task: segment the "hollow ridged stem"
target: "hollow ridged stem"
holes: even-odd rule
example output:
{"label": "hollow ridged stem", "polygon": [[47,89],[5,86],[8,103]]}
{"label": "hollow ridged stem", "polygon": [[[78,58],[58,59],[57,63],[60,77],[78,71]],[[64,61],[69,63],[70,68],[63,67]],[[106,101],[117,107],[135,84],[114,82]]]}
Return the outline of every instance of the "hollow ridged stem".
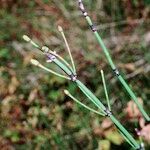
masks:
{"label": "hollow ridged stem", "polygon": [[[122,125],[113,115],[101,102],[86,86],[80,81],[76,79],[74,80],[72,80],[81,90],[87,97],[87,98],[91,100],[91,102],[93,102],[105,115],[106,116],[110,117],[110,118],[112,121],[116,126],[123,134],[128,140],[130,145],[136,149],[138,149],[140,147],[136,141],[132,136]],[[62,69],[68,76],[69,78],[71,75],[71,73],[69,69],[63,64],[59,60],[55,59],[52,61],[59,66],[57,67],[61,67],[59,68]],[[132,144],[132,145],[130,144],[131,142]],[[37,62],[36,64],[38,64]]]}
{"label": "hollow ridged stem", "polygon": [[[132,147],[136,149],[140,149],[140,146],[132,136],[122,125],[114,116],[102,103],[88,88],[84,85],[81,81],[77,80],[77,76],[73,74],[73,73],[65,64],[52,54],[47,54],[46,52],[47,58],[48,56],[49,61],[55,63],[59,68],[65,72],[68,77],[67,79],[68,79],[74,82],[86,96],[89,100],[97,106],[99,110],[101,110],[102,113],[106,116],[110,118],[115,125],[124,136],[127,141]],[[34,61],[35,65],[39,66],[39,62]],[[49,68],[44,68],[44,66],[41,66],[42,68],[48,71],[50,70],[47,70]]]}
{"label": "hollow ridged stem", "polygon": [[72,74],[72,71],[71,73],[70,68],[69,70],[67,66],[66,66],[57,59],[53,60],[53,62],[58,66],[69,76],[73,75]]}
{"label": "hollow ridged stem", "polygon": [[100,100],[87,88],[81,81],[77,80],[76,82],[78,86],[81,90],[87,97],[88,98],[104,113],[105,113],[106,117],[108,115],[112,121],[122,134],[124,135],[125,139],[129,139],[126,141],[135,149],[139,149],[140,147],[140,146],[132,136],[123,126],[114,116],[111,112],[108,111],[108,113],[106,107],[102,104]]}
{"label": "hollow ridged stem", "polygon": [[[100,109],[103,114],[105,114],[105,116],[108,116],[124,136],[128,139],[127,141],[133,148],[138,149],[140,146],[139,145],[129,132],[125,129],[119,121],[114,117],[112,113],[108,110],[107,109],[95,95],[80,81],[76,79],[74,80],[72,80],[81,90],[87,97],[89,99]],[[69,78],[71,75],[71,73],[69,69],[63,64],[62,63],[62,62],[56,59],[54,59],[53,62],[58,65],[58,67],[64,71],[68,76]],[[38,62],[36,62],[36,65],[38,65]],[[131,143],[133,144],[130,144]]]}
{"label": "hollow ridged stem", "polygon": [[104,73],[102,69],[101,71],[101,75],[104,89],[106,99],[109,110],[111,111],[110,101],[108,96],[107,87],[106,89],[106,84],[104,76]]}
{"label": "hollow ridged stem", "polygon": [[99,112],[87,106],[81,102],[72,95],[68,92],[70,91],[64,90],[64,93],[72,99],[77,103],[82,106],[88,110],[93,112],[94,113],[98,114],[102,116],[105,116],[105,114]]}
{"label": "hollow ridged stem", "polygon": [[97,97],[81,82],[82,81],[76,80],[76,83],[77,85],[80,89],[87,97],[89,99],[102,111],[105,115],[107,115],[105,111],[107,109],[105,107]]}
{"label": "hollow ridged stem", "polygon": [[136,104],[138,108],[142,114],[144,118],[148,121],[150,121],[150,118],[141,105],[138,101],[137,97],[135,95],[127,83],[119,72],[114,63],[110,55],[108,50],[105,45],[103,41],[93,24],[90,18],[85,10],[84,6],[82,2],[82,0],[78,0],[80,10],[81,10],[87,21],[97,40],[103,51],[113,71],[117,77],[119,81],[120,81],[122,85],[126,90],[128,94],[129,94],[132,99]]}

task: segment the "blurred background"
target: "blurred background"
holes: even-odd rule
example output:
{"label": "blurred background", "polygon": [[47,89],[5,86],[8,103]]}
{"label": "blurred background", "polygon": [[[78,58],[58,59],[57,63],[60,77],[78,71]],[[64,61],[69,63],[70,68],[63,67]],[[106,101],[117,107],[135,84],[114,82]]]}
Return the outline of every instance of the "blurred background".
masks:
{"label": "blurred background", "polygon": [[[134,109],[134,114],[131,99],[114,76],[111,69],[108,64],[102,51],[89,28],[84,18],[78,8],[77,2],[73,0],[0,0],[0,150],[11,150],[16,149],[20,150],[45,149],[58,149],[62,150],[71,149],[75,150],[82,149],[116,150],[130,149],[130,147],[124,140],[110,121],[86,110],[64,95],[63,90],[67,89],[77,98],[89,106],[96,109],[86,98],[74,84],[50,74],[30,64],[30,59],[35,58],[48,67],[58,71],[60,70],[51,64],[46,64],[44,56],[29,44],[22,40],[22,35],[26,34],[36,41],[40,45],[47,45],[67,60],[70,61],[62,38],[56,27],[60,25],[64,28],[65,34],[68,40],[77,69],[79,79],[93,91],[102,101],[105,105],[106,102],[100,74],[100,70],[104,69],[110,99],[113,112],[121,122],[133,135],[138,141],[139,137],[135,131],[136,128],[141,131],[147,149],[149,149],[150,136],[150,126],[143,123],[143,119],[135,106]],[[84,3],[98,30],[108,48],[116,64],[125,78],[131,86],[140,100],[144,105],[145,110],[150,114],[150,87],[150,50],[150,0],[86,0]]]}

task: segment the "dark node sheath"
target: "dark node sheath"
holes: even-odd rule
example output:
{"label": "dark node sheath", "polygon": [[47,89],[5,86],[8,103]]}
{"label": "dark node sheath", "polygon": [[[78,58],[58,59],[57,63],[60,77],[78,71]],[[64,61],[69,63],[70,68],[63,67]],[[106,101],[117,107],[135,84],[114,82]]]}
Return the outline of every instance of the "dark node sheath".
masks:
{"label": "dark node sheath", "polygon": [[97,31],[94,25],[91,25],[90,27],[93,32],[96,32]]}
{"label": "dark node sheath", "polygon": [[75,82],[77,80],[77,76],[73,74],[70,75],[71,81]]}
{"label": "dark node sheath", "polygon": [[112,114],[112,113],[109,109],[105,109],[107,110],[104,110],[106,114],[106,116],[110,117]]}
{"label": "dark node sheath", "polygon": [[47,54],[48,60],[53,61],[56,59],[56,56],[55,56],[51,54]]}
{"label": "dark node sheath", "polygon": [[120,76],[120,73],[118,69],[114,69],[113,71],[116,76]]}

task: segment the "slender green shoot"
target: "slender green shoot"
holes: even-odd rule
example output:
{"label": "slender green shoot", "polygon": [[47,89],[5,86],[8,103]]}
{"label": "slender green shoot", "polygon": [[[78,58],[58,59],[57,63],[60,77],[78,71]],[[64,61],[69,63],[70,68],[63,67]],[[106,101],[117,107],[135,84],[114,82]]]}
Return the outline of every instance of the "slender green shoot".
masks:
{"label": "slender green shoot", "polygon": [[62,27],[60,26],[58,26],[58,30],[61,34],[63,38],[67,49],[70,57],[73,69],[75,74],[76,74],[76,70],[73,58],[71,52],[69,45],[66,38]]}
{"label": "slender green shoot", "polygon": [[37,45],[32,39],[31,41],[31,37],[30,39],[27,35],[23,35],[23,39],[27,42],[31,43],[34,47],[39,49],[40,48],[39,45]]}
{"label": "slender green shoot", "polygon": [[105,93],[106,101],[107,101],[108,109],[111,111],[110,101],[107,90],[106,85],[104,74],[103,70],[101,70],[101,75],[104,89]]}
{"label": "slender green shoot", "polygon": [[81,102],[72,95],[70,93],[68,90],[64,90],[64,93],[76,102],[80,105],[89,110],[90,111],[91,111],[102,116],[105,116],[105,114],[99,112],[87,106]]}
{"label": "slender green shoot", "polygon": [[[42,49],[38,47],[42,52],[48,56],[48,60],[51,62],[52,62],[57,65],[60,69],[66,73],[66,76],[60,74],[47,68],[40,64],[37,60],[33,59],[32,58],[31,63],[51,73],[55,74],[55,75],[69,80],[75,83],[78,87],[86,96],[92,102],[102,111],[102,113],[94,110],[94,109],[91,108],[82,103],[71,95],[67,90],[66,93],[66,94],[72,98],[75,101],[87,109],[94,112],[99,114],[103,116],[109,117],[116,126],[122,133],[125,137],[129,143],[133,148],[138,149],[140,148],[140,145],[138,143],[132,136],[122,125],[115,117],[110,110],[108,110],[96,96],[80,81],[78,80],[76,75],[71,71],[67,65],[62,62],[64,61],[59,60],[54,54],[54,53],[47,54],[47,52],[45,49],[44,53]],[[30,41],[30,40],[25,37],[26,39],[26,41]],[[104,81],[105,87],[106,85]],[[106,89],[105,89],[106,91],[108,90]],[[109,103],[108,105],[110,105]],[[103,76],[104,78],[104,75]],[[109,98],[108,99],[109,101]]]}
{"label": "slender green shoot", "polygon": [[122,85],[128,93],[129,95],[136,104],[138,107],[138,108],[144,117],[148,122],[150,122],[150,118],[149,116],[144,109],[140,103],[139,103],[137,98],[135,94],[132,90],[130,86],[128,84],[124,79],[117,68],[112,59],[110,55],[109,51],[105,45],[102,39],[97,30],[93,24],[92,20],[91,19],[88,15],[88,14],[85,9],[83,4],[82,0],[78,0],[79,7],[87,22],[96,38],[96,40],[97,40],[105,55],[107,60],[113,71],[116,76]]}
{"label": "slender green shoot", "polygon": [[53,74],[62,78],[64,78],[68,80],[70,80],[70,78],[66,76],[60,74],[52,70],[47,68],[41,64],[39,63],[40,62],[35,59],[31,59],[30,62],[34,65],[39,67]]}

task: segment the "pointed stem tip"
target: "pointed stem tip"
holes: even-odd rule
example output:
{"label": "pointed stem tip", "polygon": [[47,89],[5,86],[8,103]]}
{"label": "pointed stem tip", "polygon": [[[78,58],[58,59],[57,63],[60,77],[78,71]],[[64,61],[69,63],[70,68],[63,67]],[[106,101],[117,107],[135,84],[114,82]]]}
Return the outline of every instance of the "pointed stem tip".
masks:
{"label": "pointed stem tip", "polygon": [[43,46],[41,49],[43,52],[48,53],[49,52],[49,48],[47,46]]}
{"label": "pointed stem tip", "polygon": [[67,96],[68,95],[70,94],[68,90],[64,90],[64,92]]}
{"label": "pointed stem tip", "polygon": [[58,30],[59,32],[63,32],[63,28],[59,25],[58,26]]}
{"label": "pointed stem tip", "polygon": [[31,59],[30,61],[33,65],[38,66],[40,64],[39,61],[38,61],[35,59]]}
{"label": "pointed stem tip", "polygon": [[22,37],[26,42],[30,42],[31,40],[27,35],[23,35]]}

